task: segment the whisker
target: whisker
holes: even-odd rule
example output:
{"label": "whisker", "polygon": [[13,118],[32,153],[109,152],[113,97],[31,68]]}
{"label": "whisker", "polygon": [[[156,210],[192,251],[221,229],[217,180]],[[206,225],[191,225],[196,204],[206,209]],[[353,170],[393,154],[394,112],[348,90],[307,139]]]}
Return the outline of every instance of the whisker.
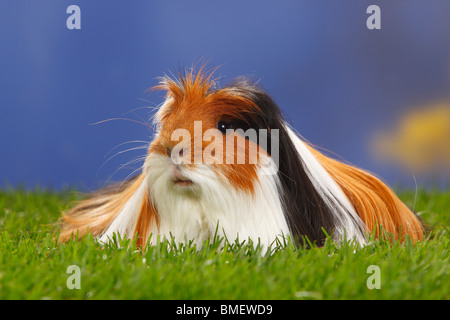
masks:
{"label": "whisker", "polygon": [[96,125],[112,121],[117,120],[122,120],[129,121],[141,124],[147,127],[153,131],[155,131],[155,129],[150,125],[144,122],[132,119],[126,118],[109,118],[111,119],[107,119],[94,123],[89,124],[92,125]]}
{"label": "whisker", "polygon": [[105,165],[111,160],[119,155],[129,151],[138,150],[146,149],[149,147],[146,145],[143,146],[135,147],[120,151],[115,154],[107,159],[107,160],[103,162],[103,163],[98,170],[101,170],[103,167]]}
{"label": "whisker", "polygon": [[[225,166],[226,170],[225,171],[231,172],[236,174],[240,176],[245,179],[249,178],[248,177],[233,167],[231,166]],[[223,171],[223,170],[216,166],[212,166],[212,168],[218,172]]]}
{"label": "whisker", "polygon": [[137,110],[146,109],[151,109],[152,111],[157,107],[151,107],[146,106],[142,107],[138,107],[122,114],[122,115],[126,115],[130,113],[132,113],[142,121],[142,122],[147,123],[147,121],[142,118],[138,113],[136,113]]}
{"label": "whisker", "polygon": [[138,107],[124,113],[122,114],[125,115],[139,110],[146,109],[151,109],[149,110],[153,111],[158,108],[160,104],[155,104],[155,106],[146,106]]}
{"label": "whisker", "polygon": [[121,143],[110,150],[106,153],[104,157],[106,157],[114,150],[123,145],[133,143],[143,143],[150,144],[150,142],[149,141],[139,140],[131,140],[133,141],[129,141]]}
{"label": "whisker", "polygon": [[123,183],[127,181],[130,177],[134,175],[137,171],[142,169],[142,167],[138,167],[138,168],[134,170],[129,174],[126,177],[122,182],[120,185],[120,189],[121,188]]}
{"label": "whisker", "polygon": [[[159,105],[159,102],[155,102],[150,100],[146,98],[141,98],[143,97],[137,99],[140,100],[150,104],[154,106],[155,107]],[[153,108],[152,106],[151,108]]]}
{"label": "whisker", "polygon": [[[120,170],[127,166],[128,165],[141,161],[145,160],[145,156],[141,156],[136,158],[135,158],[122,165],[116,170],[110,176],[105,183],[105,185],[107,185],[112,177]],[[137,168],[140,169],[141,167]]]}
{"label": "whisker", "polygon": [[296,181],[294,180],[286,174],[279,170],[277,171],[284,176],[292,182],[294,182],[296,185]]}

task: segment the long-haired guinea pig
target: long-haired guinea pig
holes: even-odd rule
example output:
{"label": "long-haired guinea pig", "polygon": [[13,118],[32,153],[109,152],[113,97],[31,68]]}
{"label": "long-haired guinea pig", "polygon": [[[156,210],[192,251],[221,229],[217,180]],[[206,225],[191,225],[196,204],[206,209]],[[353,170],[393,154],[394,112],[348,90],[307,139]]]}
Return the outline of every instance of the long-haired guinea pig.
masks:
{"label": "long-haired guinea pig", "polygon": [[75,235],[82,238],[88,231],[103,243],[110,240],[115,233],[135,239],[138,246],[152,244],[158,238],[173,238],[180,242],[192,241],[200,245],[203,241],[216,235],[232,241],[251,239],[253,243],[266,247],[282,237],[289,237],[297,243],[315,243],[320,246],[330,236],[337,241],[348,239],[364,245],[370,233],[378,237],[386,233],[401,241],[408,236],[414,241],[423,238],[423,229],[419,220],[384,183],[369,173],[326,156],[301,138],[284,119],[278,106],[268,94],[256,84],[245,78],[240,78],[221,88],[217,87],[211,72],[204,72],[202,67],[198,72],[190,71],[176,79],[165,77],[154,89],[166,91],[165,100],[154,116],[156,130],[140,174],[126,181],[97,191],[64,214],[61,219],[60,239],[64,241]]}

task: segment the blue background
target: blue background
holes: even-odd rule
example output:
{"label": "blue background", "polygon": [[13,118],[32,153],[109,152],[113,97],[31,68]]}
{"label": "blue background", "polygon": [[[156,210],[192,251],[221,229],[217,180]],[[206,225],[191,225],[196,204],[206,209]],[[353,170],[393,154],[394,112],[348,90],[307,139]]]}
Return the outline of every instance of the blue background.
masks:
{"label": "blue background", "polygon": [[[162,93],[146,94],[146,89],[157,84],[158,77],[191,66],[194,61],[206,57],[211,66],[222,65],[216,74],[223,84],[239,75],[253,75],[272,95],[300,133],[311,142],[334,152],[352,163],[376,173],[389,183],[411,185],[413,177],[397,168],[377,162],[370,151],[369,142],[373,132],[391,124],[406,110],[431,101],[450,98],[450,2],[446,0],[398,1],[314,0],[300,1],[121,1],[1,0],[0,8],[0,185],[16,185],[53,187],[74,186],[83,190],[92,190],[110,181],[120,181],[141,165],[139,161],[119,169],[123,164],[146,153],[145,148],[122,153],[105,163],[109,157],[125,149],[145,145],[141,143],[124,144],[110,151],[121,143],[134,140],[150,141],[152,134],[148,127],[129,121],[113,121],[95,125],[91,124],[110,118],[123,117],[146,122],[151,115],[150,108],[162,102]],[[81,30],[68,30],[66,7],[76,3],[81,9]],[[381,9],[381,30],[367,30],[367,6],[377,4]]]}

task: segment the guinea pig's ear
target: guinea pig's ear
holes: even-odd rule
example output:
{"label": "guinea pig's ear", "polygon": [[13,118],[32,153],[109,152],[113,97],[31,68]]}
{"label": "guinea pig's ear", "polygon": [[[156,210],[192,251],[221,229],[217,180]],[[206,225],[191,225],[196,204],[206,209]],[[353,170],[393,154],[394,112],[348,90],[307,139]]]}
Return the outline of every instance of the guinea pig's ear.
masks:
{"label": "guinea pig's ear", "polygon": [[167,75],[161,78],[160,79],[159,84],[149,89],[150,92],[157,91],[165,91],[165,101],[159,108],[154,118],[154,123],[159,124],[164,121],[173,110],[174,106],[181,105],[183,101],[196,100],[203,98],[208,92],[210,92],[215,85],[215,81],[212,80],[213,73],[217,69],[213,69],[209,71],[204,71],[206,65],[203,65],[196,74],[194,72],[194,68],[184,74],[179,73],[177,78],[171,78]]}
{"label": "guinea pig's ear", "polygon": [[157,126],[158,127],[160,127],[163,122],[167,119],[171,112],[174,99],[172,97],[168,96],[164,102],[165,103],[161,104],[153,117],[153,124]]}
{"label": "guinea pig's ear", "polygon": [[159,84],[147,90],[149,94],[155,91],[161,91],[165,92],[165,99],[163,103],[159,105],[156,112],[153,117],[153,125],[160,126],[163,121],[169,116],[172,111],[173,105],[179,100],[182,95],[182,88],[180,83],[164,75],[160,80]]}
{"label": "guinea pig's ear", "polygon": [[194,66],[183,73],[178,73],[177,77],[172,78],[166,75],[160,78],[159,84],[149,90],[153,91],[157,90],[166,92],[166,99],[171,98],[177,103],[186,98],[198,97],[202,97],[214,88],[216,83],[213,79],[213,75],[218,67],[214,68],[210,70],[206,70],[206,64],[203,64],[196,73]]}

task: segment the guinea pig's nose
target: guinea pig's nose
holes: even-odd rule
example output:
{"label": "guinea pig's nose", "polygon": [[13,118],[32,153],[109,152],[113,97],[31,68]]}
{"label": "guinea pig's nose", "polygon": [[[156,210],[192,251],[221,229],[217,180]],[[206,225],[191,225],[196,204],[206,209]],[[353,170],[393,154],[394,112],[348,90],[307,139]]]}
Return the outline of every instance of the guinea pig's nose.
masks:
{"label": "guinea pig's nose", "polygon": [[[171,157],[172,153],[172,149],[170,148],[166,148],[166,153],[169,158]],[[183,153],[183,148],[181,148],[178,153],[178,155],[180,158],[183,157],[184,151]]]}

